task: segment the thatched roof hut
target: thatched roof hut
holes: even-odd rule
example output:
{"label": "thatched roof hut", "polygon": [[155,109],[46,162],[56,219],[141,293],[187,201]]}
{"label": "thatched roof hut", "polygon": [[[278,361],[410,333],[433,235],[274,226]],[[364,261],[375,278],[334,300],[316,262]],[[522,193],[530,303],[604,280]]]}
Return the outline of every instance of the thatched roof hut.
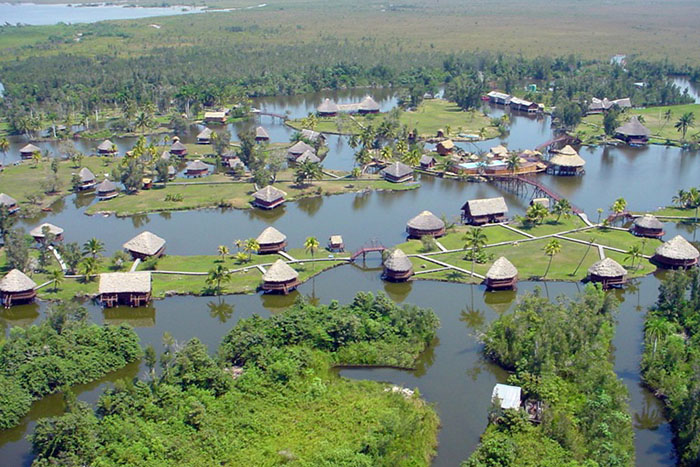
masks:
{"label": "thatched roof hut", "polygon": [[201,161],[197,159],[198,160],[191,161],[187,163],[186,168],[185,174],[190,177],[200,177],[208,174],[209,166]]}
{"label": "thatched roof hut", "polygon": [[4,193],[0,193],[0,205],[5,206],[11,214],[19,210],[16,200],[10,196]]}
{"label": "thatched roof hut", "polygon": [[211,129],[205,127],[202,131],[199,132],[197,136],[197,140],[198,144],[209,144],[211,141],[212,136],[213,132]]}
{"label": "thatched roof hut", "polygon": [[423,154],[420,159],[420,167],[425,170],[429,169],[435,166],[436,164],[436,159],[432,156],[425,154]]}
{"label": "thatched roof hut", "polygon": [[287,156],[289,160],[295,160],[305,152],[311,150],[309,151],[315,152],[314,148],[303,141],[299,141],[293,145],[288,149]]}
{"label": "thatched roof hut", "polygon": [[445,155],[449,154],[454,150],[455,146],[454,142],[450,139],[446,139],[446,140],[439,142],[436,146],[436,152],[441,155]]}
{"label": "thatched roof hut", "polygon": [[80,180],[80,184],[78,188],[80,190],[86,190],[94,188],[96,184],[96,177],[89,168],[83,166],[78,173]]}
{"label": "thatched roof hut", "polygon": [[490,148],[489,152],[496,156],[502,156],[504,157],[508,155],[508,150],[505,146],[501,145],[500,145]]}
{"label": "thatched roof hut", "polygon": [[618,262],[608,257],[593,264],[588,270],[588,277],[590,281],[601,283],[604,289],[623,285],[626,281],[626,270]]}
{"label": "thatched roof hut", "polygon": [[96,193],[99,200],[105,200],[113,198],[118,195],[118,189],[116,184],[108,179],[104,179],[96,188]]}
{"label": "thatched roof hut", "polygon": [[424,236],[440,237],[445,234],[445,223],[439,218],[429,211],[425,210],[408,221],[406,227],[406,231],[409,237],[416,238],[420,238]]}
{"label": "thatched roof hut", "polygon": [[547,173],[555,175],[577,175],[582,173],[585,161],[572,146],[566,145],[565,147],[558,151],[551,157],[547,171]]}
{"label": "thatched roof hut", "polygon": [[396,183],[399,183],[412,180],[413,178],[413,169],[410,167],[402,163],[397,161],[397,162],[392,163],[380,171],[380,174],[388,181]]}
{"label": "thatched roof hut", "polygon": [[32,144],[28,144],[24,146],[19,150],[22,159],[31,159],[34,153],[39,152],[40,152],[40,148]]}
{"label": "thatched roof hut", "polygon": [[506,221],[505,213],[508,213],[508,208],[503,197],[497,197],[493,198],[469,200],[462,206],[462,220],[468,224],[477,225],[482,225],[488,223],[498,223]]}
{"label": "thatched roof hut", "polygon": [[182,143],[178,140],[174,141],[170,148],[170,152],[172,155],[183,156],[187,154],[187,147]]}
{"label": "thatched roof hut", "polygon": [[286,194],[285,192],[276,188],[271,185],[269,185],[255,192],[253,196],[254,199],[252,203],[255,206],[264,209],[272,209],[284,203]]}
{"label": "thatched roof hut", "polygon": [[257,126],[255,132],[255,140],[259,142],[262,141],[269,141],[270,137],[267,131],[264,127],[260,126]]}
{"label": "thatched roof hut", "polygon": [[625,141],[629,144],[646,144],[651,133],[652,132],[639,121],[637,116],[633,116],[629,121],[619,127],[615,131],[616,137]]}
{"label": "thatched roof hut", "polygon": [[357,111],[361,114],[374,113],[378,113],[380,110],[380,106],[371,96],[367,95],[360,103]]}
{"label": "thatched roof hut", "polygon": [[664,225],[654,216],[650,214],[646,214],[636,218],[631,229],[631,231],[634,235],[653,238],[661,238],[664,234]]}
{"label": "thatched roof hut", "polygon": [[129,252],[134,259],[138,258],[142,259],[153,256],[158,257],[162,255],[165,249],[166,241],[162,238],[148,231],[144,231],[123,244],[123,248]]}
{"label": "thatched roof hut", "polygon": [[506,258],[502,256],[497,259],[487,272],[485,282],[487,289],[492,290],[512,289],[517,282],[518,276],[518,272],[514,265]]}
{"label": "thatched roof hut", "polygon": [[269,227],[265,228],[256,239],[260,247],[258,254],[275,253],[283,250],[287,245],[287,237],[279,231],[270,225]]}
{"label": "thatched roof hut", "polygon": [[328,98],[326,98],[317,108],[317,113],[322,116],[334,116],[339,112],[339,108],[337,104]]}
{"label": "thatched roof hut", "polygon": [[300,283],[297,272],[282,260],[280,258],[267,269],[263,275],[263,282],[262,289],[266,292],[280,292],[286,294],[295,289]]}
{"label": "thatched roof hut", "polygon": [[99,299],[105,307],[110,307],[120,304],[132,306],[142,306],[149,302],[151,297],[151,273],[147,271],[140,271],[138,272],[129,272],[103,273],[99,275],[99,285],[98,287]]}
{"label": "thatched roof hut", "polygon": [[321,162],[321,159],[316,155],[314,151],[310,150],[306,150],[302,155],[297,158],[295,162],[300,164],[304,162],[319,163]]}
{"label": "thatched roof hut", "polygon": [[328,250],[331,251],[344,252],[344,241],[341,235],[331,235],[328,242]]}
{"label": "thatched roof hut", "polygon": [[0,300],[4,306],[8,308],[13,305],[32,302],[36,296],[36,283],[21,271],[17,269],[13,269],[0,280]]}
{"label": "thatched roof hut", "polygon": [[204,117],[205,122],[213,123],[222,124],[226,122],[226,111],[206,111]]}
{"label": "thatched roof hut", "polygon": [[41,241],[45,238],[44,231],[44,227],[47,227],[49,229],[49,233],[54,235],[56,240],[61,241],[63,238],[64,229],[49,223],[43,223],[30,231],[30,235],[37,241]]}
{"label": "thatched roof hut", "polygon": [[300,132],[301,137],[313,143],[320,139],[320,140],[325,141],[325,136],[321,133],[313,130],[307,129],[302,129]]}
{"label": "thatched roof hut", "polygon": [[97,149],[99,154],[115,154],[117,151],[116,145],[108,139],[107,139],[98,145]]}
{"label": "thatched roof hut", "polygon": [[671,268],[687,268],[696,265],[700,256],[700,252],[689,242],[678,234],[677,236],[659,246],[655,251],[653,258],[657,263],[664,267]]}
{"label": "thatched roof hut", "polygon": [[384,261],[383,268],[384,270],[383,275],[385,279],[392,281],[405,281],[413,275],[413,267],[411,261],[401,249],[395,248]]}

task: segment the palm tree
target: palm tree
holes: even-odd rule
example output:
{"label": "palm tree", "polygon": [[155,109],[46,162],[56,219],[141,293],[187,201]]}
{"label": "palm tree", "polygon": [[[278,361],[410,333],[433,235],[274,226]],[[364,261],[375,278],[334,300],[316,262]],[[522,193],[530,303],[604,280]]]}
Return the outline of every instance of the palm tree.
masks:
{"label": "palm tree", "polygon": [[700,206],[700,191],[695,187],[691,187],[687,192],[687,197],[686,206],[695,208],[694,219],[696,223],[698,219],[698,209]]}
{"label": "palm tree", "polygon": [[596,224],[599,224],[600,222],[601,216],[604,211],[603,208],[598,208],[597,211],[597,220]]}
{"label": "palm tree", "polygon": [[683,189],[679,189],[677,193],[677,194],[672,197],[672,202],[680,207],[685,207],[687,203],[688,197],[688,193],[687,191]]}
{"label": "palm tree", "polygon": [[420,162],[421,152],[418,148],[414,148],[414,149],[407,151],[405,155],[403,156],[402,161],[405,164],[412,167],[417,166]]}
{"label": "palm tree", "polygon": [[260,247],[260,246],[256,239],[252,238],[250,238],[246,240],[244,249],[248,254],[248,261],[251,261],[253,252],[257,253],[259,251]]}
{"label": "palm tree", "polygon": [[9,151],[10,145],[9,141],[6,137],[2,137],[1,139],[0,137],[0,150],[3,154],[3,165],[5,160],[8,149]]}
{"label": "palm tree", "polygon": [[219,245],[217,251],[218,249],[218,253],[221,258],[221,261],[224,261],[226,257],[229,253],[229,250],[227,246],[223,245]]}
{"label": "palm tree", "polygon": [[[314,258],[315,252],[317,251],[320,245],[319,240],[315,237],[311,236],[306,238],[304,245],[305,250],[311,254],[312,258],[313,260]],[[315,267],[315,262],[314,264],[314,269]]]}
{"label": "palm tree", "polygon": [[507,159],[506,160],[506,164],[507,168],[511,173],[511,175],[515,175],[515,173],[520,167],[520,157],[519,155],[514,153],[514,154],[509,155]]}
{"label": "palm tree", "polygon": [[638,245],[634,245],[629,248],[629,249],[625,254],[625,261],[629,259],[631,260],[631,268],[634,268],[634,265],[635,261],[641,259],[642,255],[642,248]]}
{"label": "palm tree", "polygon": [[63,271],[59,269],[56,269],[51,271],[50,275],[51,279],[53,282],[53,289],[54,293],[56,293],[58,289],[58,285],[59,285],[63,282],[64,278],[64,276]]}
{"label": "palm tree", "polygon": [[577,265],[577,266],[573,272],[571,276],[575,276],[578,270],[582,264],[590,250],[592,246],[595,242],[595,238],[591,235],[590,240],[588,246],[583,256]]}
{"label": "palm tree", "polygon": [[549,260],[547,268],[543,277],[544,278],[547,274],[551,266],[552,260],[554,256],[558,254],[561,250],[561,245],[557,239],[552,239],[545,245],[544,250],[546,255],[549,256]]}
{"label": "palm tree", "polygon": [[624,212],[625,211],[627,207],[627,203],[625,199],[621,197],[617,199],[616,199],[612,206],[611,207],[611,211],[616,214],[620,214]]}
{"label": "palm tree", "polygon": [[295,172],[295,181],[299,186],[303,186],[307,180],[318,180],[322,179],[323,175],[322,168],[320,164],[312,162],[307,160],[299,164]]}
{"label": "palm tree", "polygon": [[81,265],[81,270],[85,278],[85,282],[90,282],[97,271],[98,265],[96,258],[92,257],[87,257],[82,260]]}
{"label": "palm tree", "polygon": [[245,244],[243,240],[239,239],[238,239],[234,241],[234,243],[239,253]]}
{"label": "palm tree", "polygon": [[692,127],[694,127],[695,116],[693,112],[685,112],[679,119],[674,126],[678,132],[682,132],[682,140],[684,141],[686,137],[687,130]]}
{"label": "palm tree", "polygon": [[666,337],[671,331],[671,326],[669,322],[662,317],[654,316],[647,320],[645,324],[645,333],[647,338],[653,341],[652,348],[652,359],[654,359],[657,348],[658,340]]}
{"label": "palm tree", "polygon": [[101,253],[105,251],[104,244],[98,239],[93,237],[86,242],[83,246],[83,254],[89,255],[94,259],[101,255]]}
{"label": "palm tree", "polygon": [[471,249],[472,261],[472,266],[471,273],[473,278],[475,264],[477,255],[480,249],[485,246],[487,241],[487,237],[482,228],[477,227],[475,228],[470,228],[464,235],[462,239],[465,243],[464,245],[464,249]]}
{"label": "palm tree", "polygon": [[556,221],[558,223],[561,217],[569,218],[571,213],[572,208],[570,203],[567,199],[563,198],[554,203],[552,209],[552,213],[557,216]]}
{"label": "palm tree", "polygon": [[549,214],[549,212],[546,207],[539,203],[534,203],[528,208],[526,212],[526,216],[527,220],[536,224],[540,224],[546,219]]}
{"label": "palm tree", "polygon": [[41,156],[42,158],[40,151],[34,151],[36,152],[32,153],[31,159],[34,165],[36,168],[41,160]]}
{"label": "palm tree", "polygon": [[381,160],[386,161],[391,161],[393,158],[393,151],[390,145],[386,145],[381,149],[380,154],[380,156]]}
{"label": "palm tree", "polygon": [[145,133],[145,130],[151,127],[153,123],[151,117],[148,113],[142,111],[137,114],[134,124],[135,129],[141,129],[142,134]]}
{"label": "palm tree", "polygon": [[208,276],[206,282],[208,285],[213,286],[213,291],[215,295],[220,295],[221,291],[221,284],[225,282],[229,282],[231,279],[231,274],[227,268],[220,264],[216,268],[212,269],[208,272]]}
{"label": "palm tree", "polygon": [[662,126],[662,130],[668,123],[672,118],[672,111],[673,110],[669,109],[663,114],[663,118],[664,122]]}

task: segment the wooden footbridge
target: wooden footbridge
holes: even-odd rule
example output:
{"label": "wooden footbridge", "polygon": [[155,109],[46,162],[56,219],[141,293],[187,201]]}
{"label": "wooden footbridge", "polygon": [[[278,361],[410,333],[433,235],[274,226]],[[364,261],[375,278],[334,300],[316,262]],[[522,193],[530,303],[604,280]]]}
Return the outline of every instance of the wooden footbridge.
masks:
{"label": "wooden footbridge", "polygon": [[543,152],[547,149],[556,146],[563,146],[567,144],[575,144],[578,140],[576,137],[566,134],[555,136],[555,137],[539,145],[535,149],[536,151]]}
{"label": "wooden footbridge", "polygon": [[364,260],[367,253],[376,252],[382,252],[387,249],[383,244],[376,239],[372,239],[366,243],[354,252],[353,253],[350,258],[350,261],[354,261],[360,256],[362,256]]}
{"label": "wooden footbridge", "polygon": [[289,119],[287,115],[270,112],[265,111],[258,109],[254,109],[250,112],[261,116],[267,116],[284,120],[285,120]]}
{"label": "wooden footbridge", "polygon": [[[520,196],[527,197],[529,188],[532,187],[531,199],[544,197],[549,198],[553,203],[565,198],[537,179],[522,175],[511,175],[509,176],[487,176],[488,179],[500,185],[507,190]],[[580,214],[584,211],[571,203],[572,211],[576,214]]]}

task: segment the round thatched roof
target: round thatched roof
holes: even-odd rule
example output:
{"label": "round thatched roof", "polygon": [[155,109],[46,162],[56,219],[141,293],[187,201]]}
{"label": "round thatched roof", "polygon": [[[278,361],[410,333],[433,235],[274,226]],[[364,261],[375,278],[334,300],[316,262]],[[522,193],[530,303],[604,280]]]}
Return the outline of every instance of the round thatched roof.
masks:
{"label": "round thatched roof", "polygon": [[379,104],[370,96],[368,94],[361,102],[359,106],[359,109],[365,111],[378,111],[380,108]]}
{"label": "round thatched roof", "polygon": [[173,138],[174,142],[171,146],[171,151],[182,151],[187,149],[185,145],[180,142],[179,140],[175,141]]}
{"label": "round thatched roof", "polygon": [[317,156],[313,150],[306,150],[303,154],[296,159],[297,164],[298,163],[307,162],[316,163],[320,163],[321,159]]}
{"label": "round thatched roof", "polygon": [[259,125],[256,129],[256,138],[267,139],[269,139],[269,135],[267,131],[264,127],[260,126]]}
{"label": "round thatched roof", "polygon": [[285,241],[287,237],[279,231],[273,227],[269,226],[261,232],[261,233],[256,239],[259,245],[277,244]]}
{"label": "round thatched roof", "polygon": [[321,113],[337,113],[339,110],[338,105],[334,102],[332,101],[328,98],[327,98],[318,106],[317,111]]}
{"label": "round thatched roof", "polygon": [[20,153],[34,153],[41,150],[40,149],[40,148],[32,144],[28,144],[26,145],[20,149]]}
{"label": "round thatched roof", "polygon": [[16,200],[10,196],[4,193],[0,193],[0,203],[1,205],[12,206],[17,204]]}
{"label": "round thatched roof", "polygon": [[34,289],[36,287],[36,283],[21,271],[17,269],[13,269],[0,280],[0,291],[8,293],[15,293],[22,292]]}
{"label": "round thatched roof", "polygon": [[186,168],[187,171],[193,171],[208,170],[209,166],[201,161],[202,160],[193,160],[195,161],[188,162]]}
{"label": "round thatched roof", "polygon": [[658,220],[655,216],[649,214],[645,214],[644,216],[638,217],[634,220],[634,225],[641,228],[659,230],[663,229],[663,223]]}
{"label": "round thatched roof", "polygon": [[198,132],[197,139],[210,139],[212,135],[213,131],[210,129],[206,127],[199,133]]}
{"label": "round thatched roof", "polygon": [[397,248],[393,250],[393,251],[389,256],[384,262],[384,267],[389,270],[397,272],[401,272],[410,271],[412,268],[412,264],[410,260],[407,256],[402,250]]}
{"label": "round thatched roof", "polygon": [[30,231],[30,236],[38,238],[44,238],[43,228],[48,227],[50,233],[56,236],[61,235],[64,231],[64,229],[49,223],[43,223]]}
{"label": "round thatched roof", "polygon": [[154,255],[165,245],[166,241],[162,238],[148,231],[144,231],[122,245],[124,249],[137,253],[149,256]]}
{"label": "round thatched roof", "polygon": [[114,150],[114,145],[108,138],[98,145],[98,150],[106,152],[110,152]]}
{"label": "round thatched roof", "polygon": [[107,179],[105,179],[96,187],[96,191],[99,193],[108,193],[113,191],[117,191],[117,187],[115,183]]}
{"label": "round thatched roof", "polygon": [[518,272],[514,265],[506,258],[502,256],[497,259],[487,272],[486,277],[493,280],[510,279],[516,277],[518,274]]}
{"label": "round thatched roof", "polygon": [[649,136],[652,132],[647,128],[639,121],[637,116],[634,116],[627,122],[616,129],[615,132],[626,136]]}
{"label": "round thatched roof", "polygon": [[692,260],[700,257],[700,253],[693,245],[680,235],[677,236],[659,246],[655,251],[656,255],[675,260]]}
{"label": "round thatched roof", "polygon": [[295,155],[300,155],[304,153],[305,151],[309,150],[313,152],[315,152],[314,148],[303,141],[298,141],[298,142],[291,146],[288,150],[288,154]]}
{"label": "round thatched roof", "polygon": [[407,226],[412,229],[419,230],[438,230],[444,228],[445,226],[444,222],[432,213],[432,212],[425,210],[407,222]]}
{"label": "round thatched roof", "polygon": [[85,183],[87,182],[91,182],[95,181],[96,177],[95,176],[89,168],[85,167],[82,167],[78,174],[80,178],[81,182]]}
{"label": "round thatched roof", "polygon": [[592,265],[588,270],[588,274],[597,276],[601,277],[610,278],[623,276],[626,274],[626,270],[618,263],[614,260],[610,258],[605,258],[597,262]]}
{"label": "round thatched roof", "polygon": [[263,275],[263,280],[266,282],[287,282],[298,278],[298,273],[282,260],[279,259],[269,267]]}
{"label": "round thatched roof", "polygon": [[571,146],[567,145],[550,159],[550,164],[565,167],[581,167],[585,165],[585,161]]}
{"label": "round thatched roof", "polygon": [[268,185],[254,193],[254,197],[262,201],[271,202],[286,196],[286,192],[285,192],[274,187],[272,185]]}

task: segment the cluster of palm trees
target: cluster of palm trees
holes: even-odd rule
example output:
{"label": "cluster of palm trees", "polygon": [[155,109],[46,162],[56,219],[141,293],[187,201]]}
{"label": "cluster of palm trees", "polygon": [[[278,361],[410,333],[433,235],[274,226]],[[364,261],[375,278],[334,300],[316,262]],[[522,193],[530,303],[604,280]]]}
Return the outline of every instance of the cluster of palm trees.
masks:
{"label": "cluster of palm trees", "polygon": [[556,216],[556,222],[558,223],[562,217],[569,218],[572,212],[572,205],[567,199],[563,198],[554,203],[552,206],[551,211],[543,205],[539,203],[534,203],[526,210],[525,221],[537,225],[543,223],[544,221],[550,214]]}
{"label": "cluster of palm trees", "polygon": [[409,131],[406,125],[401,126],[396,119],[386,118],[376,127],[371,124],[361,128],[359,132],[352,135],[349,140],[349,145],[354,149],[359,149],[355,155],[355,161],[360,167],[364,167],[376,159],[385,162],[400,161],[409,166],[417,166],[423,151],[418,145],[410,144],[408,139]]}
{"label": "cluster of palm trees", "polygon": [[682,208],[691,209],[695,208],[695,214],[694,216],[697,220],[698,214],[698,209],[700,206],[700,189],[693,187],[687,190],[683,189],[679,190],[676,195],[673,196],[672,201],[676,205]]}

